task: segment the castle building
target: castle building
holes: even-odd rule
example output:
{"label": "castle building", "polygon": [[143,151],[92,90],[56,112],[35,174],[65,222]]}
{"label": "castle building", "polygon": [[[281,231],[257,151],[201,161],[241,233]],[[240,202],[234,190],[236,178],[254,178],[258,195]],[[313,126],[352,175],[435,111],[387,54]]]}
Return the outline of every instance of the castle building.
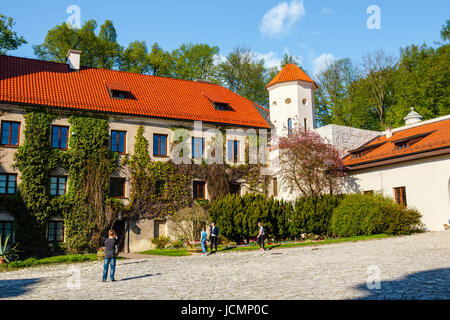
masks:
{"label": "castle building", "polygon": [[[122,158],[133,152],[138,126],[144,126],[144,136],[148,142],[151,161],[170,161],[174,145],[174,127],[189,131],[193,161],[210,155],[210,144],[215,132],[231,131],[224,142],[226,162],[232,165],[245,164],[248,131],[259,133],[270,130],[268,151],[270,160],[267,167],[264,190],[266,195],[289,200],[295,199],[278,176],[277,158],[279,154],[276,137],[289,135],[296,123],[315,131],[345,153],[344,162],[357,187],[346,192],[380,192],[395,199],[399,204],[417,208],[423,215],[423,221],[429,230],[441,230],[450,217],[450,116],[425,121],[413,110],[405,118],[405,126],[384,132],[377,132],[335,125],[316,128],[314,102],[315,82],[294,64],[288,64],[266,87],[269,93],[269,109],[258,105],[219,85],[202,81],[189,81],[111,70],[82,67],[81,51],[69,50],[66,64],[0,55],[0,198],[16,194],[21,181],[21,173],[14,165],[14,156],[24,141],[26,114],[33,111],[47,111],[57,115],[51,123],[49,141],[51,148],[67,153],[73,134],[73,129],[69,120],[72,114],[101,115],[107,118],[110,139],[109,148]],[[150,238],[171,235],[170,221],[155,218],[128,221],[123,238],[125,252],[138,252],[152,248]],[[109,177],[108,193],[126,204],[131,192],[130,178],[126,169],[119,169]],[[55,166],[52,170],[48,188],[51,196],[57,197],[68,193],[68,182],[71,178],[65,168]],[[62,216],[50,217],[47,226],[48,243],[64,243],[65,225]],[[15,238],[17,218],[0,205],[0,232],[4,238],[8,234]],[[198,200],[208,199],[208,186],[205,180],[193,179],[191,186],[192,197]],[[247,186],[241,181],[235,181],[234,192],[244,195]],[[259,148],[267,148],[264,142]]]}

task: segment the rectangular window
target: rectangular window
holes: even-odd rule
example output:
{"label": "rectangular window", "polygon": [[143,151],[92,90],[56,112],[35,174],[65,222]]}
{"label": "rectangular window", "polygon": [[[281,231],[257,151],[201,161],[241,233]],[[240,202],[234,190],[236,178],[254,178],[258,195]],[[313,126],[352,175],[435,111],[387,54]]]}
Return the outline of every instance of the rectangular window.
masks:
{"label": "rectangular window", "polygon": [[205,184],[207,184],[203,181],[193,181],[193,198],[194,200],[201,199],[201,200],[205,199]]}
{"label": "rectangular window", "polygon": [[64,222],[62,221],[50,221],[48,224],[48,241],[51,242],[63,242],[64,240]]}
{"label": "rectangular window", "polygon": [[192,139],[192,158],[195,159],[199,159],[203,158],[204,154],[204,149],[205,143],[204,138],[200,138],[194,137]]}
{"label": "rectangular window", "polygon": [[110,196],[113,197],[120,198],[124,198],[125,196],[125,178],[110,178]]}
{"label": "rectangular window", "polygon": [[395,149],[397,150],[401,149],[405,149],[409,147],[408,142],[406,141],[402,142],[400,142],[395,144]]}
{"label": "rectangular window", "polygon": [[273,195],[274,197],[278,196],[277,180],[277,178],[273,178]]}
{"label": "rectangular window", "polygon": [[52,148],[66,150],[68,147],[68,137],[69,127],[65,126],[59,126],[55,125],[53,126],[52,127],[52,139],[51,144]]}
{"label": "rectangular window", "polygon": [[228,152],[228,161],[237,162],[239,161],[239,141],[237,140],[228,140],[227,150]]}
{"label": "rectangular window", "polygon": [[17,184],[16,185],[17,175],[15,174],[0,174],[0,194],[15,194],[16,190]]}
{"label": "rectangular window", "polygon": [[396,203],[397,203],[402,206],[405,207],[407,206],[406,195],[406,188],[404,187],[396,187],[398,188],[394,188],[394,194]]}
{"label": "rectangular window", "polygon": [[11,243],[13,238],[13,221],[0,221],[0,233],[2,244],[4,244],[6,240],[6,237],[9,235],[8,243]]}
{"label": "rectangular window", "polygon": [[1,127],[1,145],[6,146],[18,146],[19,144],[19,134],[20,124],[19,122],[3,121],[2,120]]}
{"label": "rectangular window", "polygon": [[118,131],[112,130],[111,133],[111,141],[110,145],[111,151],[121,153],[125,153],[126,133],[126,131]]}
{"label": "rectangular window", "polygon": [[62,176],[52,176],[50,179],[50,195],[55,196],[63,195],[66,194],[67,178],[68,177]]}
{"label": "rectangular window", "polygon": [[373,190],[369,190],[367,191],[362,192],[367,195],[373,195]]}
{"label": "rectangular window", "polygon": [[167,156],[167,135],[158,134],[154,134],[153,137],[153,155],[156,156],[163,157]]}

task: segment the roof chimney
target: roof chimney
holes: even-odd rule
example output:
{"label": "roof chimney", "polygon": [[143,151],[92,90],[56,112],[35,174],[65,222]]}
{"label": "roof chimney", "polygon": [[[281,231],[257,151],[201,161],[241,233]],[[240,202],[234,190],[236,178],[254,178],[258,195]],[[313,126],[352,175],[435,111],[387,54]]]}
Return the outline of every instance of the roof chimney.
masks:
{"label": "roof chimney", "polygon": [[388,127],[386,129],[386,139],[388,139],[392,137],[392,128]]}
{"label": "roof chimney", "polygon": [[422,121],[422,116],[415,111],[414,110],[414,106],[413,108],[412,106],[411,111],[403,120],[405,120],[405,125],[408,125],[417,123]]}
{"label": "roof chimney", "polygon": [[66,62],[69,66],[71,70],[78,71],[79,71],[80,67],[80,56],[82,51],[70,49],[67,54],[66,58]]}

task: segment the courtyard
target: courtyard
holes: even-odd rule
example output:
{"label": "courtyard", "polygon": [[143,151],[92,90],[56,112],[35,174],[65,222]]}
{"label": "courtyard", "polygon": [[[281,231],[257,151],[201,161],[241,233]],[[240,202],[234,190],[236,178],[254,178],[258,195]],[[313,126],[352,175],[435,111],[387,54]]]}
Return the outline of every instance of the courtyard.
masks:
{"label": "courtyard", "polygon": [[147,299],[151,300],[168,299],[192,299],[196,300],[221,299],[246,299],[250,300],[283,299],[450,299],[450,232],[444,231],[390,238],[304,247],[268,250],[264,252],[252,251],[221,252],[207,256],[195,255],[183,257],[147,256],[116,261],[116,282],[101,283],[102,261],[44,266],[0,273],[0,299],[43,299],[47,300],[62,299]]}

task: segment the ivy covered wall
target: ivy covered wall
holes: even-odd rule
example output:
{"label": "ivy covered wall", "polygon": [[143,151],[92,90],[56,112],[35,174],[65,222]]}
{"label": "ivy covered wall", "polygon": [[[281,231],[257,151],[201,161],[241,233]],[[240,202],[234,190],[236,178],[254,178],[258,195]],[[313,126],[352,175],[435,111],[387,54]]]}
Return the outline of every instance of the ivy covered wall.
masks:
{"label": "ivy covered wall", "polygon": [[[251,191],[261,190],[260,165],[249,165],[247,153],[245,164],[234,166],[226,164],[217,164],[207,165],[204,160],[199,164],[175,164],[171,161],[152,161],[149,152],[149,143],[144,136],[145,126],[138,127],[132,154],[124,155],[119,163],[119,155],[109,150],[109,119],[104,116],[84,113],[80,114],[73,113],[69,116],[70,130],[69,146],[68,150],[51,149],[51,126],[53,121],[66,116],[43,110],[28,112],[25,117],[25,126],[23,144],[19,147],[14,159],[16,168],[21,171],[21,182],[15,195],[0,197],[0,209],[14,215],[16,222],[16,241],[25,256],[39,256],[61,251],[76,252],[95,252],[101,245],[102,236],[117,220],[119,211],[128,219],[152,218],[162,216],[168,218],[179,209],[193,205],[191,187],[193,177],[207,182],[210,200],[230,192],[232,183],[238,180],[247,182]],[[131,185],[129,200],[126,205],[119,200],[108,196],[109,177],[120,168],[125,168]],[[47,222],[53,217],[63,217],[65,227],[65,240],[63,245],[49,246],[46,237]],[[66,194],[56,197],[50,195],[50,177],[55,171],[63,169],[68,177],[68,189]],[[207,201],[202,203],[208,205]]]}

